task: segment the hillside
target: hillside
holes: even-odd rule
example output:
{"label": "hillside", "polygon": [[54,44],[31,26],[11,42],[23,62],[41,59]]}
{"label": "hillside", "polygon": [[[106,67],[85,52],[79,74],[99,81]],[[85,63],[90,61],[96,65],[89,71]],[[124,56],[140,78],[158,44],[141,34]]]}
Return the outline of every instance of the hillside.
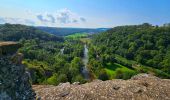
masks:
{"label": "hillside", "polygon": [[0,41],[18,41],[22,39],[27,39],[25,40],[33,39],[37,39],[47,41],[62,41],[64,40],[60,37],[56,36],[50,34],[37,29],[33,27],[23,25],[15,24],[2,24],[4,25],[0,25]]}
{"label": "hillside", "polygon": [[[82,61],[84,47],[83,46],[84,44],[78,40],[69,40],[65,41],[64,38],[58,37],[54,35],[48,34],[50,33],[45,33],[32,27],[27,26],[23,25],[18,25],[4,24],[6,25],[1,25],[0,31],[1,31],[0,35],[3,37],[0,37],[2,41],[16,41],[23,46],[16,51],[19,52],[23,54],[24,58],[22,62],[30,74],[31,79],[33,84],[48,84],[57,85],[62,82],[68,82],[72,83],[76,81],[78,81],[82,83],[84,83],[88,80],[84,79],[84,78],[82,74],[81,75],[82,68],[84,65]],[[15,50],[17,49],[11,47],[6,50],[3,49],[2,53],[0,49],[0,54],[4,54],[8,51]]]}
{"label": "hillside", "polygon": [[109,29],[107,28],[99,28],[95,29],[81,28],[62,28],[48,27],[36,27],[36,28],[45,32],[46,32],[59,36],[65,36],[70,35],[76,33],[86,33],[93,34],[103,32]]}
{"label": "hillside", "polygon": [[[157,76],[166,78],[170,78],[170,27],[168,26],[154,26],[150,24],[146,23],[145,23],[141,25],[119,26],[109,30],[106,32],[99,34],[95,35],[92,39],[92,43],[90,47],[90,65],[94,65],[95,64],[96,68],[95,69],[91,66],[89,66],[89,69],[96,75],[98,75],[99,70],[104,70],[103,73],[112,74],[108,77],[127,78],[127,76],[131,74],[132,75],[136,73],[128,71],[125,75],[125,69],[123,69],[119,66],[116,67],[117,64],[120,64],[138,73],[144,72],[147,73],[151,73]],[[115,72],[109,70],[111,69],[115,70],[120,69]],[[94,62],[95,58],[98,63],[98,65]],[[116,73],[118,74],[116,75],[112,75]],[[105,71],[106,68],[106,73]]]}
{"label": "hillside", "polygon": [[154,76],[153,76],[146,74],[140,74],[133,77],[129,80],[112,80],[106,81],[96,80],[92,82],[80,85],[78,85],[78,83],[71,84],[69,83],[61,83],[61,84],[57,86],[39,85],[34,85],[33,88],[37,94],[37,96],[39,99],[46,100],[169,100],[170,98],[170,80],[160,79]]}

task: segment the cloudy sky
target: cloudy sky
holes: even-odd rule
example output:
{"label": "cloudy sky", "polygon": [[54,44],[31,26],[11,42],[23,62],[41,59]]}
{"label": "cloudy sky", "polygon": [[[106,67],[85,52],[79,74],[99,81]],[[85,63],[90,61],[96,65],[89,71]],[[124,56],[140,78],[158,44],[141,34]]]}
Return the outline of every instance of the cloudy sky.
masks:
{"label": "cloudy sky", "polygon": [[41,26],[64,27],[86,27],[90,28],[103,27],[113,27],[119,25],[123,25],[140,24],[146,22],[148,22],[155,25],[161,25],[161,24],[170,22],[170,0],[0,0],[0,23],[24,24],[28,25]]}

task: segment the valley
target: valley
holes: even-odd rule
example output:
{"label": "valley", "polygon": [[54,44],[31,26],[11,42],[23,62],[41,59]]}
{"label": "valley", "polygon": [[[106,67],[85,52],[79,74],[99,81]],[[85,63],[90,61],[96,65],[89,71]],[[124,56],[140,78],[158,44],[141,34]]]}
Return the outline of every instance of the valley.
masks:
{"label": "valley", "polygon": [[0,0],[0,83],[0,100],[170,100],[170,12],[170,0]]}
{"label": "valley", "polygon": [[[79,82],[82,84],[91,81],[95,79],[105,80],[118,79],[129,79],[133,76],[140,73],[147,73],[155,75],[162,78],[170,78],[169,59],[169,51],[170,35],[169,37],[170,28],[166,26],[162,26],[158,27],[150,25],[145,23],[146,24],[131,26],[126,26],[116,27],[107,31],[97,34],[80,33],[76,33],[71,35],[62,36],[58,36],[44,32],[35,28],[22,25],[17,25],[5,24],[0,27],[0,31],[1,41],[14,41],[18,42],[23,46],[17,51],[24,54],[23,66],[26,66],[26,70],[30,73],[32,82],[34,84],[40,84],[57,85],[61,83],[70,82],[70,83]],[[158,37],[152,37],[156,35]],[[159,37],[159,39],[156,38]]]}

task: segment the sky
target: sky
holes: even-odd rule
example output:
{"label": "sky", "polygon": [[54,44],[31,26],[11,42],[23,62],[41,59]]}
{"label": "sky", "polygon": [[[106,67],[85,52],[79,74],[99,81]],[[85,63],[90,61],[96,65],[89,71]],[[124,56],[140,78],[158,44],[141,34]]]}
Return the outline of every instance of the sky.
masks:
{"label": "sky", "polygon": [[170,0],[0,0],[0,23],[22,24],[34,26],[38,26],[61,27],[70,27],[93,28],[109,28],[117,26],[126,25],[128,25],[141,24],[146,22],[155,25],[161,25],[165,23],[170,23]]}

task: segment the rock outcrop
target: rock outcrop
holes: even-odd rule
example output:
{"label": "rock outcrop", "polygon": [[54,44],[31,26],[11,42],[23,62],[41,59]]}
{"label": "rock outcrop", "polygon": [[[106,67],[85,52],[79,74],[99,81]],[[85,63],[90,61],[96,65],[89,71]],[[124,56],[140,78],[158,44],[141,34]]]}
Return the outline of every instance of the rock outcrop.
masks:
{"label": "rock outcrop", "polygon": [[16,53],[16,51],[17,51],[20,46],[21,48],[21,45],[15,42],[0,42],[0,57],[4,55],[10,55]]}
{"label": "rock outcrop", "polygon": [[59,85],[60,86],[37,85],[33,86],[33,87],[37,94],[37,96],[43,100],[170,100],[170,80],[166,79],[161,79],[151,75],[145,74],[140,74],[133,77],[129,80],[121,80],[117,79],[106,81],[95,80],[95,81],[81,85],[77,84],[64,83]]}
{"label": "rock outcrop", "polygon": [[21,63],[23,56],[22,54],[18,53],[16,53],[17,49],[21,46],[19,44],[12,42],[0,42],[0,100],[31,100],[35,99],[35,93],[32,89],[32,87],[29,81],[29,76],[27,72],[26,73],[25,68]]}

